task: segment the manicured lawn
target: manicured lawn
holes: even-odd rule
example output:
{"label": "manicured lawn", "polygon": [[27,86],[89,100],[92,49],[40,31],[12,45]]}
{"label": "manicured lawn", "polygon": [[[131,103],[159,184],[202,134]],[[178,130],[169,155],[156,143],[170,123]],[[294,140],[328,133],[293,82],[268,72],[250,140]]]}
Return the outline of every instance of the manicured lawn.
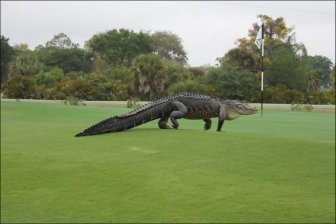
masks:
{"label": "manicured lawn", "polygon": [[162,222],[247,223],[323,223],[335,221],[335,114],[274,111],[265,111],[262,119],[260,114],[242,117],[237,120],[224,124],[224,132],[219,133],[215,131],[217,120],[213,119],[213,128],[209,131],[203,131],[203,121],[180,120],[180,130],[159,130],[155,121],[124,132],[77,138],[73,136],[91,125],[110,116],[125,113],[128,109],[90,106],[68,106],[60,104],[13,102],[2,102],[1,109],[1,222],[7,223],[14,222],[92,223],[120,222],[137,223]]}

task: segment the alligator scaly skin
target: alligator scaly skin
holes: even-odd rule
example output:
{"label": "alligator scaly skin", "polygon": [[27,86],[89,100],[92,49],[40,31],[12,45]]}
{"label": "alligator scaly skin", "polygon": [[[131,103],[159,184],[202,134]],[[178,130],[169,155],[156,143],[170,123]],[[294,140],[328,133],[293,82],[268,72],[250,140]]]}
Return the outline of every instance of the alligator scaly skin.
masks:
{"label": "alligator scaly skin", "polygon": [[176,119],[184,118],[189,119],[203,119],[206,123],[204,129],[206,130],[211,127],[211,118],[215,117],[219,117],[219,121],[217,131],[220,131],[225,119],[231,119],[228,113],[230,110],[229,105],[237,105],[233,102],[240,102],[238,101],[225,101],[218,99],[211,98],[210,96],[194,93],[181,93],[176,95],[163,98],[153,101],[143,106],[123,115],[111,117],[100,122],[86,129],[82,132],[77,134],[76,137],[114,132],[124,131],[156,119],[159,119],[159,127],[163,129],[170,128],[167,124],[169,117],[175,129],[179,127]]}

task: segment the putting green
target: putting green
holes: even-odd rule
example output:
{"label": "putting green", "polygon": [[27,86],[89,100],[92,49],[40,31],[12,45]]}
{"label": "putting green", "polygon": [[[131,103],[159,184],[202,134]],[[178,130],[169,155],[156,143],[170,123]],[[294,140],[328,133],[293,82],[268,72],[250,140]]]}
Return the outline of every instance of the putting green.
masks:
{"label": "putting green", "polygon": [[134,223],[147,222],[188,222],[223,223],[227,222],[278,223],[322,223],[335,222],[335,115],[326,113],[271,111],[266,110],[262,119],[260,114],[242,117],[237,120],[224,123],[224,132],[215,132],[216,118],[210,131],[203,131],[203,121],[180,120],[180,130],[162,130],[157,128],[157,120],[124,132],[77,138],[73,136],[91,125],[105,118],[126,112],[128,109],[90,106],[70,106],[59,104],[16,102],[2,102],[1,109],[1,222],[85,223],[122,222]]}

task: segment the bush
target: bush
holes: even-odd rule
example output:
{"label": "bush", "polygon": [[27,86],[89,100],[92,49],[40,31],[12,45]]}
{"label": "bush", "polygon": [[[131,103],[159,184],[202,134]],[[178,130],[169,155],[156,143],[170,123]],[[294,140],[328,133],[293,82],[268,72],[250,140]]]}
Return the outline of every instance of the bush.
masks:
{"label": "bush", "polygon": [[313,106],[310,104],[292,104],[291,106],[291,110],[294,111],[306,111],[311,112],[313,110]]}
{"label": "bush", "polygon": [[335,89],[331,89],[327,90],[323,90],[311,93],[307,96],[308,99],[311,104],[335,104]]}
{"label": "bush", "polygon": [[205,93],[207,90],[206,86],[198,82],[199,81],[188,79],[190,80],[182,81],[170,86],[168,89],[169,94],[175,94],[183,92],[198,92]]}
{"label": "bush", "polygon": [[39,73],[35,76],[36,83],[39,85],[45,85],[49,86],[54,84],[56,82],[60,80],[64,75],[63,71],[59,68],[55,67],[48,72],[43,72],[43,71]]}
{"label": "bush", "polygon": [[141,99],[137,98],[135,98],[135,97],[127,101],[127,108],[136,108],[140,106],[139,104],[139,100]]}
{"label": "bush", "polygon": [[66,104],[78,106],[80,105],[85,106],[86,104],[81,100],[75,97],[71,96],[69,98],[68,96],[64,102],[64,104]]}
{"label": "bush", "polygon": [[247,71],[243,71],[238,67],[230,65],[227,65],[220,68],[213,68],[209,69],[207,75],[204,82],[211,86],[215,88],[215,96],[222,98],[235,99],[240,100],[255,101],[259,98],[255,94],[259,88],[259,83],[255,81],[257,81],[254,73]]}
{"label": "bush", "polygon": [[11,98],[20,98],[25,99],[34,98],[35,94],[35,82],[33,78],[28,76],[16,75],[12,75],[4,85],[3,87],[3,91],[4,97]]}
{"label": "bush", "polygon": [[275,86],[267,86],[265,89],[265,102],[270,103],[284,103],[295,104],[299,103],[300,104],[305,103],[306,100],[304,94],[296,90],[292,90],[287,88],[285,85],[279,84]]}

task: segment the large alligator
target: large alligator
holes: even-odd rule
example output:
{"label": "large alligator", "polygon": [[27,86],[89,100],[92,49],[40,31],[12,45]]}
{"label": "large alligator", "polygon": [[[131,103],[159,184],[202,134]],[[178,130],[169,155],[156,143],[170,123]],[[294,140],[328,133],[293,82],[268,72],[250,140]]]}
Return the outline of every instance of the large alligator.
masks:
{"label": "large alligator", "polygon": [[219,117],[217,131],[221,131],[223,124],[225,120],[232,120],[237,118],[241,115],[248,115],[257,113],[257,109],[239,101],[235,100],[227,100],[215,99],[203,94],[187,93],[181,93],[176,95],[163,98],[151,102],[126,114],[119,116],[115,116],[102,121],[88,128],[82,132],[77,134],[76,137],[83,136],[100,134],[112,132],[124,131],[156,119],[160,119],[158,123],[159,128],[164,129],[170,128],[167,124],[169,117],[173,128],[177,129],[179,125],[177,119],[183,118],[190,119],[202,119],[205,121],[204,130],[207,130],[211,128],[211,118],[215,117]]}

